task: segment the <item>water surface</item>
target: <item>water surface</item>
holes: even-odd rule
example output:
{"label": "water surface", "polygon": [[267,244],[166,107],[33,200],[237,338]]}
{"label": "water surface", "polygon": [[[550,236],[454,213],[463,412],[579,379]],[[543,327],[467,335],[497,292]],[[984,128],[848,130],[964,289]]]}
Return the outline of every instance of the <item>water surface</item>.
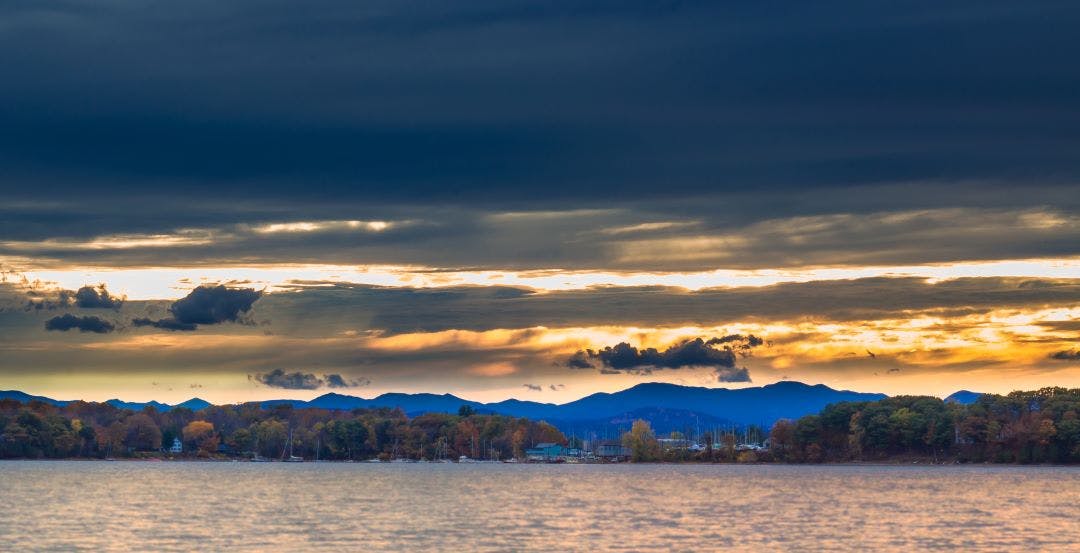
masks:
{"label": "water surface", "polygon": [[312,464],[93,462],[0,462],[0,549],[15,551],[547,551],[555,549],[614,551],[662,550],[703,551],[731,548],[761,550],[1079,550],[1080,536],[1080,467],[774,466],[691,465]]}

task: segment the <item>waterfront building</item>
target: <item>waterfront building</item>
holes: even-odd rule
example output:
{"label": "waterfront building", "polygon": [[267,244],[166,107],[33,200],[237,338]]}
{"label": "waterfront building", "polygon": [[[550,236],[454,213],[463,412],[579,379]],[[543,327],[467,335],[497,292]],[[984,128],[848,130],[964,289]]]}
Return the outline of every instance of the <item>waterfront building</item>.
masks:
{"label": "waterfront building", "polygon": [[561,445],[553,443],[540,443],[533,447],[526,450],[526,459],[533,461],[551,461],[557,459],[565,454],[565,449]]}

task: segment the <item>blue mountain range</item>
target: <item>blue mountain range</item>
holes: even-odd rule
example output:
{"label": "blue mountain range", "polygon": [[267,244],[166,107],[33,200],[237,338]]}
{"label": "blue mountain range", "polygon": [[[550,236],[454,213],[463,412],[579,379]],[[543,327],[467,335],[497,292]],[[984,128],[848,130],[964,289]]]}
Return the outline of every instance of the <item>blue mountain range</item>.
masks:
{"label": "blue mountain range", "polygon": [[[290,405],[296,408],[318,408],[336,410],[383,407],[400,408],[410,415],[429,413],[456,413],[464,404],[481,413],[493,413],[551,421],[562,427],[582,423],[592,424],[602,420],[617,421],[627,418],[628,414],[654,413],[649,417],[672,421],[670,425],[687,424],[694,421],[704,425],[731,424],[769,424],[781,418],[796,418],[819,411],[828,404],[844,401],[871,401],[885,398],[884,394],[835,390],[827,386],[786,381],[759,387],[736,389],[694,387],[663,383],[643,383],[615,393],[596,393],[565,404],[544,403],[512,399],[491,403],[469,401],[451,394],[407,393],[388,393],[370,399],[336,393],[325,394],[309,401],[290,399],[264,401],[260,405],[269,408],[279,405]],[[106,402],[119,408],[138,410],[151,405],[162,412],[181,407],[197,411],[211,405],[205,400],[194,398],[176,405],[169,405],[154,401],[144,403],[128,402],[115,399]],[[69,402],[12,391],[0,391],[0,399],[9,398],[24,402],[35,400],[62,406]]]}
{"label": "blue mountain range", "polygon": [[[181,407],[196,411],[212,406],[211,402],[198,398],[193,398],[175,405],[170,405],[155,401],[143,402],[129,402],[118,399],[111,399],[104,402],[117,408],[138,411],[148,407],[153,407],[162,412]],[[7,390],[7,391],[0,390],[0,400],[11,399],[25,403],[36,401],[62,407],[76,400],[58,400],[43,396],[30,395],[20,391]]]}

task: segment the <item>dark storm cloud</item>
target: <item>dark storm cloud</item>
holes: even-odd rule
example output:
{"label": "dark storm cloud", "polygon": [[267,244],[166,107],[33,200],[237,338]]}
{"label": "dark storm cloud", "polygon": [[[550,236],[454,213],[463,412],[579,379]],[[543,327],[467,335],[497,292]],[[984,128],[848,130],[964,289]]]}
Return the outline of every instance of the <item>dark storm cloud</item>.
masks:
{"label": "dark storm cloud", "polygon": [[594,367],[587,352],[585,351],[578,351],[573,354],[565,361],[564,365],[569,368],[576,369],[590,369]]}
{"label": "dark storm cloud", "polygon": [[657,369],[679,369],[689,367],[707,367],[715,369],[719,382],[750,382],[748,369],[735,367],[739,356],[748,356],[753,348],[762,344],[762,340],[755,336],[730,335],[720,338],[703,339],[697,338],[684,340],[661,351],[654,348],[637,348],[625,342],[595,350],[589,349],[576,352],[568,365],[574,368],[580,368],[583,361],[587,362],[588,368],[597,368],[636,374],[648,374]]}
{"label": "dark storm cloud", "polygon": [[65,331],[77,329],[81,332],[89,332],[103,334],[111,332],[115,330],[115,325],[108,321],[95,316],[77,316],[70,314],[53,317],[45,322],[45,329],[49,331]]}
{"label": "dark storm cloud", "polygon": [[260,373],[253,375],[248,375],[250,379],[269,387],[297,390],[313,390],[322,387],[324,384],[323,380],[313,374],[298,372],[287,373],[282,369],[275,369],[267,373]]}
{"label": "dark storm cloud", "polygon": [[744,367],[716,367],[715,371],[718,382],[752,382],[748,369]]}
{"label": "dark storm cloud", "polygon": [[223,285],[216,286],[200,286],[196,288],[187,296],[175,302],[170,308],[174,318],[181,322],[195,324],[215,324],[225,322],[236,322],[241,315],[249,311],[253,303],[261,296],[261,292],[253,289],[229,288]]}
{"label": "dark storm cloud", "polygon": [[332,388],[344,388],[361,387],[370,384],[370,380],[366,378],[348,379],[339,374],[327,374],[320,377],[314,374],[297,371],[293,372],[286,372],[282,369],[275,369],[269,372],[248,375],[249,379],[269,387],[297,390],[313,390],[325,387]]}
{"label": "dark storm cloud", "polygon": [[1080,361],[1080,350],[1063,350],[1061,351],[1054,352],[1049,355],[1051,359],[1063,361]]}
{"label": "dark storm cloud", "polygon": [[322,377],[326,386],[330,388],[351,388],[367,386],[371,383],[371,380],[365,377],[348,379],[339,374],[327,374]]}
{"label": "dark storm cloud", "polygon": [[705,342],[705,346],[710,346],[721,345],[735,352],[742,354],[748,354],[754,348],[762,345],[765,343],[763,339],[754,335],[731,334],[720,337],[714,337]]}
{"label": "dark storm cloud", "polygon": [[[1080,9],[1072,2],[1015,3],[1002,0],[883,5],[847,0],[820,6],[792,0],[767,4],[740,2],[489,1],[453,3],[319,1],[315,6],[202,0],[180,4],[100,2],[92,9],[70,3],[0,5],[0,64],[5,76],[0,102],[6,132],[0,134],[0,237],[35,239],[138,232],[151,234],[289,217],[332,218],[407,206],[428,216],[450,206],[475,206],[479,212],[618,205],[663,218],[714,218],[712,225],[734,228],[776,217],[951,207],[1076,207],[1079,72],[1072,60]],[[398,249],[405,255],[439,257],[438,240]],[[280,256],[304,255],[304,248],[281,245]],[[1055,252],[1076,249],[1055,241],[1044,247]],[[475,263],[476,252],[451,265]],[[913,257],[915,252],[866,247]],[[527,260],[544,259],[541,246]]]}
{"label": "dark storm cloud", "polygon": [[97,287],[89,286],[84,286],[78,289],[74,294],[74,300],[77,307],[89,309],[98,308],[102,308],[115,309],[121,307],[123,300],[122,298],[110,295],[103,283]]}
{"label": "dark storm cloud", "polygon": [[133,319],[132,323],[139,327],[153,327],[162,329],[187,331],[196,330],[198,325],[209,325],[227,322],[240,322],[242,316],[250,310],[253,303],[261,297],[262,292],[253,289],[241,288],[230,288],[223,285],[215,286],[199,286],[186,296],[172,304],[169,309],[171,317],[155,320],[144,318]]}

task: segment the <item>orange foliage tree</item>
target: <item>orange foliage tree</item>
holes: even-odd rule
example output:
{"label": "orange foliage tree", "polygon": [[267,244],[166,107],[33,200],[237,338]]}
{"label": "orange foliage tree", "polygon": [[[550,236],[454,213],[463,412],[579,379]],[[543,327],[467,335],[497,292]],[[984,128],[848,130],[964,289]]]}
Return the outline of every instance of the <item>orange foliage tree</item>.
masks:
{"label": "orange foliage tree", "polygon": [[183,440],[187,446],[197,448],[200,454],[208,454],[217,450],[219,441],[217,436],[214,432],[214,425],[210,422],[199,420],[188,423],[182,430]]}

